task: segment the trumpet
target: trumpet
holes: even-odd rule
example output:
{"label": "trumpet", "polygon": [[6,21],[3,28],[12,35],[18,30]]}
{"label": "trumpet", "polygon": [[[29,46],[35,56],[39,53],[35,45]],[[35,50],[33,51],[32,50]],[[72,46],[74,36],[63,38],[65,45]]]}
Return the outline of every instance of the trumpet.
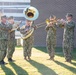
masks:
{"label": "trumpet", "polygon": [[45,21],[48,26],[50,23],[55,24],[57,23],[59,19],[56,18],[56,16],[53,17],[55,18],[47,19]]}
{"label": "trumpet", "polygon": [[45,25],[49,25],[50,23],[54,24],[58,24],[57,23],[59,19],[58,20],[55,16],[54,18],[50,19],[47,18],[44,22],[37,24],[36,25],[37,28],[44,27]]}

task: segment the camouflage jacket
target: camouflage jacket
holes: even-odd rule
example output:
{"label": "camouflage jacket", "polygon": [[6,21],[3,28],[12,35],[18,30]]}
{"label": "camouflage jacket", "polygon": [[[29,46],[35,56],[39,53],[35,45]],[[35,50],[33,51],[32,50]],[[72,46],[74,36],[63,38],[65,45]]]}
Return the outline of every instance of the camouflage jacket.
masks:
{"label": "camouflage jacket", "polygon": [[7,41],[8,37],[9,30],[11,30],[11,27],[6,24],[5,24],[1,22],[0,25],[0,41],[2,39],[6,39]]}
{"label": "camouflage jacket", "polygon": [[[11,32],[8,34],[8,40],[14,40],[15,38],[15,30]],[[12,28],[13,28],[13,24],[9,24],[11,23],[7,24]]]}
{"label": "camouflage jacket", "polygon": [[66,22],[66,26],[65,24],[64,29],[63,39],[71,39],[72,38],[73,40],[74,36],[74,32],[75,24],[72,20],[71,22]]}
{"label": "camouflage jacket", "polygon": [[47,33],[48,36],[55,35],[56,35],[56,25],[50,26],[49,28],[48,24],[45,29],[46,29]]}
{"label": "camouflage jacket", "polygon": [[31,28],[31,26],[26,26],[24,25],[20,30],[21,34],[23,34],[23,35],[27,33],[27,30],[28,32]]}
{"label": "camouflage jacket", "polygon": [[[21,35],[22,33],[22,37],[24,37],[30,33],[27,33],[31,30],[32,30],[33,27],[31,26],[26,26],[24,24],[20,30]],[[32,40],[33,38],[33,32],[32,35],[28,38],[25,40]]]}

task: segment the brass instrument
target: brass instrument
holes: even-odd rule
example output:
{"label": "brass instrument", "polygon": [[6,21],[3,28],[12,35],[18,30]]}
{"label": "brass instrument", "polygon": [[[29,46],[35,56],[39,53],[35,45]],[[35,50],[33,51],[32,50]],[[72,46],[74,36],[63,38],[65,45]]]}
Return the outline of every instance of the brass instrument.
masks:
{"label": "brass instrument", "polygon": [[31,6],[26,8],[23,10],[24,17],[28,20],[29,20],[33,21],[37,19],[39,15],[39,11],[34,7]]}
{"label": "brass instrument", "polygon": [[[26,8],[23,10],[24,17],[28,20],[33,21],[37,19],[39,15],[39,11],[34,7],[31,6]],[[22,36],[22,39],[26,39],[30,37],[33,33],[34,32],[34,28],[32,27],[29,31]]]}
{"label": "brass instrument", "polygon": [[45,21],[47,25],[51,24],[49,23],[56,24],[58,20],[56,17],[56,16],[53,17],[55,18],[47,19]]}
{"label": "brass instrument", "polygon": [[8,32],[10,33],[18,29],[21,22],[20,20],[19,22],[15,22],[13,25],[13,28]]}
{"label": "brass instrument", "polygon": [[[34,21],[35,20],[38,18],[39,14],[38,10],[34,7],[28,7],[24,9],[23,13],[25,18],[28,20]],[[57,19],[55,15],[54,18],[53,17],[50,21],[50,19],[46,19],[45,22],[35,25],[37,28],[45,26],[47,23],[47,25],[51,23],[49,22],[52,22],[54,25],[57,21]],[[24,33],[26,34],[22,36],[22,39],[26,39],[30,37],[33,33],[34,32],[34,28],[33,27],[26,33]]]}
{"label": "brass instrument", "polygon": [[64,28],[65,24],[67,23],[66,20],[62,19],[59,19],[57,23],[59,26],[59,27]]}
{"label": "brass instrument", "polygon": [[28,38],[33,34],[34,30],[34,28],[33,28],[29,30],[26,34],[22,35],[22,39],[24,39],[24,40]]}
{"label": "brass instrument", "polygon": [[[45,26],[47,23],[47,25],[51,22],[55,24],[57,21],[56,19],[52,20],[46,19],[45,22],[38,24],[35,25],[37,29],[38,28]],[[26,39],[30,37],[33,33],[34,32],[34,28],[31,28],[27,33],[22,36],[22,39]]]}

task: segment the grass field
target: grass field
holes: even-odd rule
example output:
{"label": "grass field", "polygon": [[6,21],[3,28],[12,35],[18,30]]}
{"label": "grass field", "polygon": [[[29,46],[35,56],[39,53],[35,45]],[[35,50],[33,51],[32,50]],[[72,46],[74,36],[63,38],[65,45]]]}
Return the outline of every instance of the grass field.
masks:
{"label": "grass field", "polygon": [[16,47],[16,48],[13,58],[15,61],[16,62],[10,62],[10,64],[7,60],[7,58],[5,58],[5,60],[8,64],[4,66],[5,65],[1,65],[0,68],[0,75],[76,75],[76,49],[74,49],[73,54],[73,59],[71,64],[66,62],[65,61],[64,56],[63,58],[63,53],[61,48],[57,48],[56,51],[55,61],[47,60],[49,57],[47,53],[46,48],[42,47],[37,47],[32,49],[32,54],[31,59],[33,60],[28,61],[24,60],[22,47]]}

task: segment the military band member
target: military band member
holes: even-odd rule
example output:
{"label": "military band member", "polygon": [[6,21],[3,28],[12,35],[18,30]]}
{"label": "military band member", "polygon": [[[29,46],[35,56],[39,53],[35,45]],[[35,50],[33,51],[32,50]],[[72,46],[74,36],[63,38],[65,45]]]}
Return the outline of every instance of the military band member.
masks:
{"label": "military band member", "polygon": [[[31,54],[33,43],[34,39],[33,34],[31,36],[26,39],[23,39],[23,47],[24,59],[27,60],[27,57],[30,61],[31,57],[30,59],[31,55]],[[25,24],[22,29],[20,29],[21,34],[25,35],[32,27],[32,24],[33,22],[29,20],[27,20],[26,19]]]}
{"label": "military band member", "polygon": [[12,28],[8,26],[6,22],[7,21],[7,17],[4,15],[5,16],[1,16],[0,31],[0,64],[6,64],[4,61],[5,55],[6,57],[7,47],[7,43],[8,37],[8,33],[11,29]]}
{"label": "military band member", "polygon": [[[13,54],[15,50],[15,30],[11,31],[10,30],[8,37],[8,46],[7,55],[8,61],[13,61],[12,56],[13,58]],[[13,16],[9,16],[11,17],[8,17],[8,25],[11,26],[12,30],[14,25],[15,25]]]}
{"label": "military band member", "polygon": [[[48,51],[50,58],[50,60],[54,60],[55,53],[56,41],[56,24],[54,24],[51,22],[46,26],[45,30],[46,28],[47,34],[46,40],[47,50]],[[54,19],[54,16],[52,16],[51,15],[50,20]]]}
{"label": "military band member", "polygon": [[66,61],[67,62],[71,62],[72,57],[72,53],[74,42],[74,34],[75,22],[73,20],[73,15],[70,13],[69,12],[66,16],[66,22],[64,24],[64,28],[63,41],[63,50]]}

